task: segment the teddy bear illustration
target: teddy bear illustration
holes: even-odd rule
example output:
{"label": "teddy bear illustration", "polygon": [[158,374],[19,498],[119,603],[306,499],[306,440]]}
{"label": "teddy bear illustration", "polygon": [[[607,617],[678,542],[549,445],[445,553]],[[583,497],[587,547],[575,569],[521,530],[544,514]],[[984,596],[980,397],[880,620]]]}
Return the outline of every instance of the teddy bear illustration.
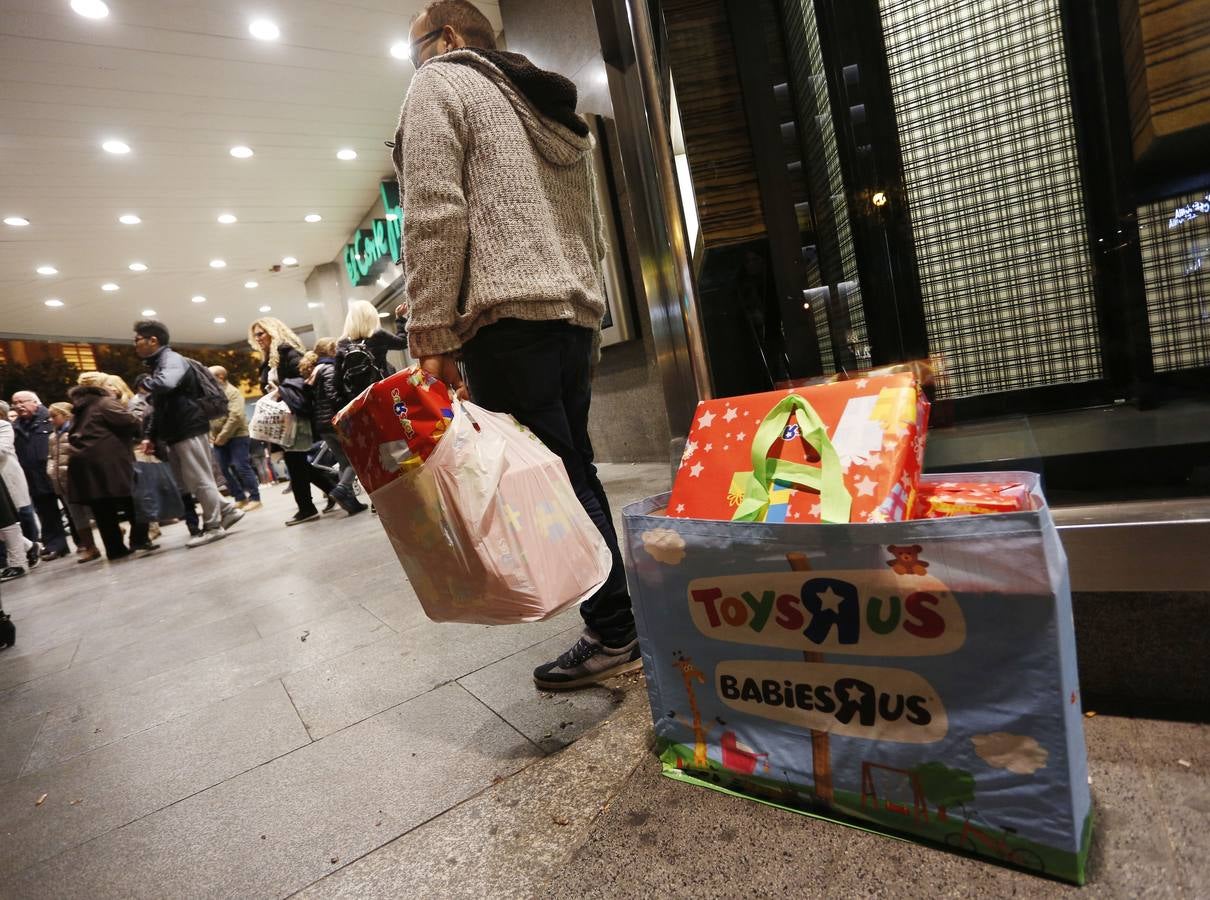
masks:
{"label": "teddy bear illustration", "polygon": [[891,567],[895,573],[902,575],[926,575],[929,563],[917,558],[923,549],[920,545],[902,546],[890,545],[887,550],[894,555],[895,559],[886,562]]}

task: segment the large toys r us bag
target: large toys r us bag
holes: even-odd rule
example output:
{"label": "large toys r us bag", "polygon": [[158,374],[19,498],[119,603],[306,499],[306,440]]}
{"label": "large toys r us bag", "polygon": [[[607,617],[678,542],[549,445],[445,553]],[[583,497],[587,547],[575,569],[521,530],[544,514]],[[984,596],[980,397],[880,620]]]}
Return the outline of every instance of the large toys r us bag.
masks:
{"label": "large toys r us bag", "polygon": [[[1030,500],[1022,511],[874,524],[807,525],[672,518],[664,513],[669,494],[638,502],[623,511],[628,572],[664,773],[681,780],[737,793],[786,808],[914,838],[1082,884],[1091,834],[1090,799],[1066,558],[1035,474],[1015,472],[961,475],[963,483],[1023,484]],[[923,476],[922,485],[956,481],[952,476]]]}

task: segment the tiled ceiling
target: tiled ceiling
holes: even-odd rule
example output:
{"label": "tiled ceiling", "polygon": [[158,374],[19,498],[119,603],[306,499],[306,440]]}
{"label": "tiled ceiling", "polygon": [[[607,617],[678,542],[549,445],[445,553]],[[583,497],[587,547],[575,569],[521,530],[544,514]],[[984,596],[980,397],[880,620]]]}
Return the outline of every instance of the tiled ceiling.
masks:
{"label": "tiled ceiling", "polygon": [[[252,0],[248,1],[105,0],[109,16],[91,20],[73,12],[70,0],[0,0],[0,218],[24,217],[28,227],[0,224],[0,334],[128,340],[132,321],[153,308],[179,342],[237,342],[263,304],[292,325],[309,322],[303,282],[313,266],[331,261],[376,199],[378,182],[392,171],[387,148],[413,68],[389,53],[392,43],[406,40],[410,18],[425,0]],[[263,17],[280,27],[277,41],[256,40],[249,32],[250,22]],[[121,140],[132,149],[123,156],[101,149],[106,140]],[[229,150],[238,144],[254,149],[252,158],[234,159]],[[499,6],[482,2],[480,6],[499,29]],[[118,216],[138,214],[142,224],[122,225]],[[359,155],[350,162],[336,158],[347,147]],[[271,271],[290,255],[299,265]],[[58,275],[38,275],[38,266],[56,267]],[[222,213],[237,216],[236,224],[219,224]],[[323,216],[317,224],[303,221],[308,213]],[[130,271],[132,261],[147,265],[145,272]]]}

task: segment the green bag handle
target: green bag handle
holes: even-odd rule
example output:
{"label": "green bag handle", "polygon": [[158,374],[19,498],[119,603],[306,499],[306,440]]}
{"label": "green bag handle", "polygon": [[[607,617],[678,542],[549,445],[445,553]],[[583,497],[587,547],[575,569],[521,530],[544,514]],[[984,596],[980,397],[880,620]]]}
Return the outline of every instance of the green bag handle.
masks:
{"label": "green bag handle", "polygon": [[[775,405],[758,427],[752,442],[752,468],[742,501],[732,517],[732,521],[759,521],[770,504],[770,488],[776,480],[819,491],[822,521],[828,523],[849,523],[852,499],[845,485],[839,458],[826,432],[826,425],[808,402],[798,394],[789,394]],[[774,443],[782,437],[791,415],[796,415],[803,441],[816,450],[820,457],[819,468],[782,460],[770,460],[768,455]]]}

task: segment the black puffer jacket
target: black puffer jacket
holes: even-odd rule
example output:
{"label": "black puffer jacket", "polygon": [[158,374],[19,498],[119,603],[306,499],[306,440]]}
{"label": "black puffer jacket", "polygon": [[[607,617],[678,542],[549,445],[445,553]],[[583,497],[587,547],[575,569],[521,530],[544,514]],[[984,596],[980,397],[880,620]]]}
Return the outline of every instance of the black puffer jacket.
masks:
{"label": "black puffer jacket", "polygon": [[165,347],[143,361],[151,373],[146,384],[150,392],[152,411],[144,420],[144,436],[152,440],[172,444],[200,435],[209,434],[210,423],[198,403],[200,388],[195,375],[185,358],[170,347]]}
{"label": "black puffer jacket", "polygon": [[331,421],[343,407],[341,392],[337,383],[334,359],[327,357],[321,357],[315,367],[312,380],[314,409],[314,423],[317,435],[336,433]]}
{"label": "black puffer jacket", "polygon": [[[299,366],[303,355],[294,347],[284,344],[279,347],[279,359],[276,372],[277,383],[281,384],[287,379],[297,379],[301,378]],[[261,365],[259,375],[259,381],[262,392],[268,392],[269,374],[271,367],[267,358]]]}

